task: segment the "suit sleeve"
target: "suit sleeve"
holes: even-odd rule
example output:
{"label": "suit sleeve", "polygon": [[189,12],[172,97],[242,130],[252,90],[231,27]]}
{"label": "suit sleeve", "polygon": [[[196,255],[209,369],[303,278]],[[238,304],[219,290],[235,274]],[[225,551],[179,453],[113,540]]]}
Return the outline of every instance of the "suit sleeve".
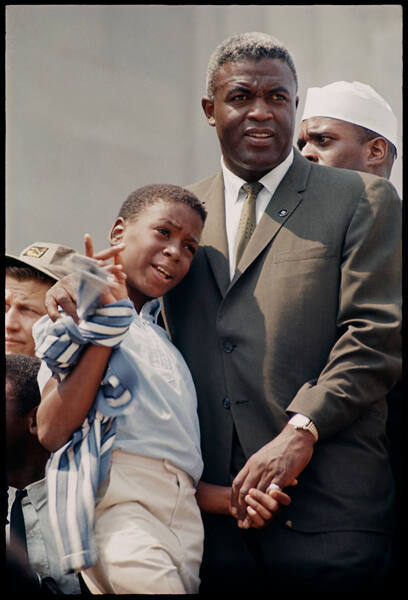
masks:
{"label": "suit sleeve", "polygon": [[304,384],[288,407],[287,411],[304,413],[315,422],[321,439],[333,435],[356,420],[364,410],[377,401],[382,400],[401,376],[401,202],[393,186],[381,178],[370,179],[356,205],[346,232],[339,267],[341,273],[338,304],[337,327],[337,339],[330,352],[325,366],[316,380]]}

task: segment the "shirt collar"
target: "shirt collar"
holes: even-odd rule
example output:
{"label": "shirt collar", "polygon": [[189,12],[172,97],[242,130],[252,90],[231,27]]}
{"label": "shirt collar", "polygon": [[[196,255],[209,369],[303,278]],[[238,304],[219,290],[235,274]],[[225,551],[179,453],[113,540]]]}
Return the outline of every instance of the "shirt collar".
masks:
{"label": "shirt collar", "polygon": [[156,324],[160,309],[160,303],[159,299],[155,298],[154,299],[147,301],[142,307],[139,314],[140,317],[145,320]]}
{"label": "shirt collar", "polygon": [[[24,488],[27,492],[28,497],[32,505],[38,510],[44,505],[47,500],[47,490],[45,477],[29,484]],[[16,489],[9,485],[9,490],[13,490],[16,491]]]}
{"label": "shirt collar", "polygon": [[[292,148],[288,156],[278,165],[259,180],[270,193],[273,194],[289,168],[293,162],[294,152]],[[242,186],[246,181],[242,179],[229,170],[225,163],[223,156],[221,156],[221,166],[224,179],[224,186],[230,191],[232,196],[237,200],[239,191]]]}

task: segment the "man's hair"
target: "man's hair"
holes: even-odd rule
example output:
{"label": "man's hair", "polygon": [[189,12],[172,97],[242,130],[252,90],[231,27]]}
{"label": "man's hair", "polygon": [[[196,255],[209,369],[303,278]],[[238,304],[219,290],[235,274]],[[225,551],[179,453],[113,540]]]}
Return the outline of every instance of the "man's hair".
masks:
{"label": "man's hair", "polygon": [[42,282],[47,283],[51,286],[55,284],[55,280],[38,270],[27,265],[21,265],[16,263],[11,259],[6,257],[5,274],[18,280],[19,281],[24,281],[33,280]]}
{"label": "man's hair", "polygon": [[397,155],[397,151],[395,145],[382,135],[376,132],[362,126],[353,123],[353,125],[356,131],[358,141],[361,145],[378,137],[381,137],[386,140],[387,144],[387,153],[385,159],[385,166],[388,172],[388,176],[390,175],[394,161]]}
{"label": "man's hair", "polygon": [[210,58],[207,69],[206,86],[206,91],[208,98],[212,100],[214,96],[215,80],[218,72],[222,65],[232,62],[240,62],[246,60],[252,60],[256,61],[264,58],[279,59],[286,63],[292,72],[297,90],[298,84],[297,74],[294,63],[292,58],[285,46],[277,39],[267,34],[258,32],[248,32],[233,35],[225,40],[215,49]]}
{"label": "man's hair", "polygon": [[168,203],[182,203],[187,205],[197,212],[204,223],[206,219],[207,213],[203,205],[195,194],[186,189],[176,185],[168,184],[151,184],[140,188],[130,194],[121,206],[118,217],[122,217],[125,221],[130,221],[134,220],[147,208],[161,201]]}
{"label": "man's hair", "polygon": [[5,374],[12,386],[12,392],[15,402],[16,412],[18,416],[23,417],[33,408],[39,405],[41,397],[37,381],[37,376],[41,363],[39,358],[27,355],[17,354],[6,354],[6,370]]}

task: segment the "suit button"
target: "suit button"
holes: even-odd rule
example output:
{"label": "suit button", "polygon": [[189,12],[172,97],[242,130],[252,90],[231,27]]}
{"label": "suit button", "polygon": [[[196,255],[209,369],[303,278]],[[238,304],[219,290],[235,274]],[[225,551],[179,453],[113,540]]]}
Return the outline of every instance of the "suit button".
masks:
{"label": "suit button", "polygon": [[228,397],[225,397],[223,400],[223,407],[226,409],[230,409],[230,401]]}
{"label": "suit button", "polygon": [[232,352],[234,348],[233,344],[229,341],[225,341],[223,344],[223,348],[226,353],[230,353]]}

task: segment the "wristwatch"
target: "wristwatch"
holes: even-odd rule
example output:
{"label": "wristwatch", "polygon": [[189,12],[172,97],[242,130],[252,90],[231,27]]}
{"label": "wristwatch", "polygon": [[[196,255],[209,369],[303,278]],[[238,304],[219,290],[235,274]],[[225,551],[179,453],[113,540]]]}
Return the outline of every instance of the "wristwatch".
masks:
{"label": "wristwatch", "polygon": [[310,418],[300,413],[297,413],[291,417],[288,422],[290,424],[296,429],[300,429],[308,431],[313,435],[316,441],[318,440],[319,436],[316,426]]}

